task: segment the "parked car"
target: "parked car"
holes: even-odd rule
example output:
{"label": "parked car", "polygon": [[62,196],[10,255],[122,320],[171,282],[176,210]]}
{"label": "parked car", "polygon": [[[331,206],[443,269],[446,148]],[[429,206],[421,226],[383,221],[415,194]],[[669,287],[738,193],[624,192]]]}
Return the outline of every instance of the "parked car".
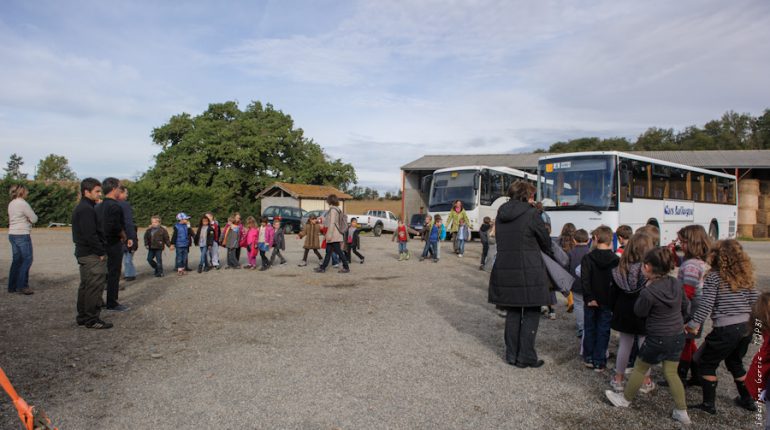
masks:
{"label": "parked car", "polygon": [[[424,228],[424,223],[426,214],[413,214],[411,218],[408,226],[411,230],[419,232]],[[410,232],[410,238],[412,238],[416,235]]]}
{"label": "parked car", "polygon": [[286,234],[297,233],[300,231],[302,226],[301,222],[303,217],[307,212],[302,209],[296,207],[276,206],[270,206],[263,211],[262,216],[267,217],[271,224],[276,216],[281,217],[281,226]]}
{"label": "parked car", "polygon": [[397,230],[399,217],[389,211],[379,210],[370,210],[361,215],[348,214],[348,221],[353,218],[357,218],[358,222],[365,231],[371,229],[375,236],[380,236],[384,232],[394,232]]}
{"label": "parked car", "polygon": [[310,216],[323,217],[326,211],[324,210],[311,210],[313,211],[309,211],[304,214],[301,220],[301,226],[302,226],[306,225]]}

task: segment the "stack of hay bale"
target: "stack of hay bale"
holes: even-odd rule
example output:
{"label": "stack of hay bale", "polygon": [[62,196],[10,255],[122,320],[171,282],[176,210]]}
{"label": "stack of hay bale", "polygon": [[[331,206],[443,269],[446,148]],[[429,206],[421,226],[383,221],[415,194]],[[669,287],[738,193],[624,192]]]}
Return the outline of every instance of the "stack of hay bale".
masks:
{"label": "stack of hay bale", "polygon": [[738,236],[750,238],[766,238],[768,235],[768,221],[770,221],[770,195],[760,195],[760,181],[756,179],[744,179],[739,182],[738,187],[739,192],[738,196],[739,200],[738,209]]}

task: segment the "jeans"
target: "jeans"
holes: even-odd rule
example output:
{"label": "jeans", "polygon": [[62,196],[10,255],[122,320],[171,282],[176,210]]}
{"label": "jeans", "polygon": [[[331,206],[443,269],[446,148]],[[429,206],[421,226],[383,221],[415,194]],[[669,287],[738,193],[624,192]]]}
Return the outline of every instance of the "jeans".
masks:
{"label": "jeans", "polygon": [[188,247],[176,247],[175,263],[175,267],[177,270],[186,268],[187,261],[188,257],[189,249]]}
{"label": "jeans", "polygon": [[123,256],[123,267],[124,277],[135,277],[137,272],[133,262],[133,251],[124,251]]}
{"label": "jeans", "polygon": [[28,288],[29,271],[33,261],[33,249],[30,235],[8,235],[9,241],[11,245],[12,255],[12,262],[9,275],[8,288],[8,292],[20,291],[25,288]]}
{"label": "jeans", "polygon": [[489,243],[487,242],[483,242],[482,245],[482,251],[481,260],[480,262],[481,266],[485,266],[487,257],[489,252]]}
{"label": "jeans", "polygon": [[407,253],[408,251],[407,246],[407,242],[398,242],[399,252],[399,254]]}
{"label": "jeans", "polygon": [[207,246],[201,246],[200,249],[200,258],[199,267],[203,267],[202,268],[211,266],[208,259],[208,255],[209,247]]}
{"label": "jeans", "polygon": [[431,242],[431,246],[433,250],[434,258],[435,260],[439,260],[440,258],[440,242],[438,241],[434,241],[436,242]]}
{"label": "jeans", "polygon": [[352,263],[352,255],[354,254],[361,260],[359,261],[364,261],[365,257],[359,252],[358,253],[357,247],[351,245],[346,253],[347,258],[349,263]]}
{"label": "jeans", "polygon": [[215,240],[213,244],[208,250],[211,264],[211,265],[216,267],[220,265],[219,260],[219,245]]}
{"label": "jeans", "polygon": [[433,251],[432,244],[434,242],[426,241],[425,242],[424,248],[423,250],[422,257],[424,258],[428,257],[429,253],[434,256],[435,256],[434,249]]}
{"label": "jeans", "polygon": [[513,364],[514,363],[529,365],[535,364],[539,359],[535,350],[535,341],[540,319],[540,307],[511,307],[507,309],[504,335],[506,348],[506,361]]}
{"label": "jeans", "polygon": [[606,355],[610,337],[611,328],[612,312],[609,308],[603,307],[590,307],[586,305],[584,308],[584,319],[585,323],[584,328],[583,355],[586,362],[593,363],[594,367],[605,367],[607,359]]}
{"label": "jeans", "polygon": [[341,242],[330,242],[332,243],[327,243],[326,254],[324,259],[320,267],[324,271],[328,265],[331,258],[332,258],[332,254],[337,254],[342,262],[344,269],[349,269],[348,261],[341,249]]}
{"label": "jeans", "polygon": [[163,275],[163,264],[162,257],[163,249],[149,249],[148,252],[147,260],[150,265],[154,270],[154,275]]}
{"label": "jeans", "polygon": [[463,239],[458,239],[457,242],[457,250],[458,254],[464,254],[464,248],[465,240]]}
{"label": "jeans", "polygon": [[118,299],[119,293],[119,286],[121,271],[123,256],[123,246],[121,242],[117,242],[106,246],[107,262],[107,293],[106,308],[112,308],[119,305]]}

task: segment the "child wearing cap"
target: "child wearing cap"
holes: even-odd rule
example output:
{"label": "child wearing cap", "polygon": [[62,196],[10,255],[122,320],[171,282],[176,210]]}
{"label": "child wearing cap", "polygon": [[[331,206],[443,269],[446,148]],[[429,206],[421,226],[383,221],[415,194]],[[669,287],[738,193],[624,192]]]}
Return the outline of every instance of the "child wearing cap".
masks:
{"label": "child wearing cap", "polygon": [[173,228],[173,234],[171,240],[172,246],[170,247],[176,251],[176,262],[175,266],[177,270],[177,274],[180,276],[184,275],[186,269],[189,249],[192,244],[192,239],[194,235],[194,231],[189,225],[189,216],[183,212],[176,215],[178,221]]}

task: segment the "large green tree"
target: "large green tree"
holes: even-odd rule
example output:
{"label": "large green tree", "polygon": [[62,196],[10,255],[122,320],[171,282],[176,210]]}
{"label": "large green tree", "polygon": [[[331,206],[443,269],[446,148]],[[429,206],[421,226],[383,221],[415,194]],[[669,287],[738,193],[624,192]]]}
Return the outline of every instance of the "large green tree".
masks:
{"label": "large green tree", "polygon": [[35,177],[36,180],[65,181],[77,181],[77,176],[74,171],[70,168],[66,157],[54,154],[50,154],[40,161],[37,167]]}
{"label": "large green tree", "polygon": [[236,102],[210,104],[207,110],[194,117],[186,113],[173,116],[168,122],[152,131],[153,142],[163,148],[156,158],[156,163],[140,180],[162,187],[194,186],[217,190],[237,203],[251,201],[264,188],[276,180],[321,185],[325,184],[344,189],[357,180],[353,166],[339,159],[331,160],[317,143],[305,137],[302,128],[295,128],[292,118],[269,104],[263,106],[260,102],[252,102],[242,111]]}

